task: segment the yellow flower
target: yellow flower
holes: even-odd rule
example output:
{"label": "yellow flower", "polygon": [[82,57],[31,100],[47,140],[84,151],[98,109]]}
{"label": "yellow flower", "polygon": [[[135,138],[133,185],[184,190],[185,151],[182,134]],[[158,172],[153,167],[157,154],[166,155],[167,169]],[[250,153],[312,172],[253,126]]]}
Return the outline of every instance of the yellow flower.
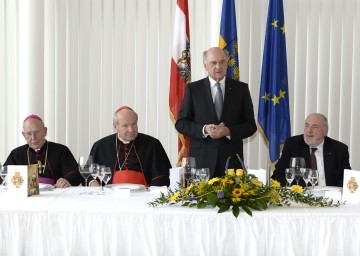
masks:
{"label": "yellow flower", "polygon": [[276,188],[280,188],[281,187],[280,182],[279,182],[276,180],[271,179],[272,186]]}
{"label": "yellow flower", "polygon": [[175,201],[180,194],[180,191],[178,191],[172,195],[170,199],[171,201]]}
{"label": "yellow flower", "polygon": [[292,191],[299,193],[303,193],[304,191],[303,187],[298,185],[293,185],[292,187]]}
{"label": "yellow flower", "polygon": [[229,184],[233,184],[234,182],[235,181],[225,178],[224,177],[221,181],[222,183]]}
{"label": "yellow flower", "polygon": [[194,186],[191,182],[190,186],[187,187],[185,192],[187,195]]}
{"label": "yellow flower", "polygon": [[228,168],[227,173],[229,176],[234,176],[235,174],[234,169],[229,169]]}
{"label": "yellow flower", "polygon": [[220,178],[216,177],[214,178],[213,178],[207,182],[209,183],[207,184],[211,185],[220,180]]}
{"label": "yellow flower", "polygon": [[233,197],[237,198],[241,196],[244,191],[242,190],[244,189],[236,188],[232,191],[232,193]]}
{"label": "yellow flower", "polygon": [[257,179],[259,178],[254,178],[251,180],[252,184],[254,184],[255,186],[262,187],[263,185],[263,183],[262,182]]}
{"label": "yellow flower", "polygon": [[243,176],[244,170],[242,169],[237,169],[236,172],[236,176]]}
{"label": "yellow flower", "polygon": [[232,198],[232,201],[233,203],[237,203],[241,201],[241,198]]}

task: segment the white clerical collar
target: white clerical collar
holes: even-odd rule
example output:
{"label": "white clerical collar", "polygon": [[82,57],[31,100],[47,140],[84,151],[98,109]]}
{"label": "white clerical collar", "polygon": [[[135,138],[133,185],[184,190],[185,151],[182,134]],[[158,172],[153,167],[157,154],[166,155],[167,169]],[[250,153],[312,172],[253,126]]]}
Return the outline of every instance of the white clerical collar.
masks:
{"label": "white clerical collar", "polygon": [[124,144],[128,144],[132,141],[123,140],[122,137],[121,139],[118,133],[117,135],[118,139]]}

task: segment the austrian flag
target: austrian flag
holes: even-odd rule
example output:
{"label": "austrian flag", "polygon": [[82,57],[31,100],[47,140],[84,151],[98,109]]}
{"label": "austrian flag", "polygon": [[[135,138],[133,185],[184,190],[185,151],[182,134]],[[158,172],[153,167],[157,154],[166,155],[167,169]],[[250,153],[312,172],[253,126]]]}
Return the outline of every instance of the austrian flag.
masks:
{"label": "austrian flag", "polygon": [[[191,78],[190,51],[190,34],[189,25],[188,4],[188,0],[177,0],[177,3],[175,13],[175,19],[173,41],[172,58],[171,62],[170,85],[169,99],[170,115],[171,119],[174,124],[176,122],[183,98],[185,90],[186,84],[190,82]],[[179,133],[178,146],[178,160],[180,161],[183,156],[187,156],[188,152],[189,139],[180,134]]]}

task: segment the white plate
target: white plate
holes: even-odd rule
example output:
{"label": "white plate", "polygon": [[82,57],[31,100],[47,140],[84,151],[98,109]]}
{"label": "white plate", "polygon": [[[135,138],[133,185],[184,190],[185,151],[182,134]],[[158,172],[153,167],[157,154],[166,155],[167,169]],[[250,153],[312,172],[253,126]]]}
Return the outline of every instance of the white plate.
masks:
{"label": "white plate", "polygon": [[109,184],[104,187],[113,188],[124,188],[134,190],[138,190],[145,189],[145,186],[141,184],[134,184],[123,183],[119,184]]}
{"label": "white plate", "polygon": [[[341,192],[342,190],[342,188],[341,187],[331,186],[315,186],[314,189],[314,191],[334,191]],[[312,189],[310,185],[308,188],[311,188]]]}
{"label": "white plate", "polygon": [[42,190],[52,190],[54,188],[53,185],[49,184],[41,183],[39,183],[39,189]]}

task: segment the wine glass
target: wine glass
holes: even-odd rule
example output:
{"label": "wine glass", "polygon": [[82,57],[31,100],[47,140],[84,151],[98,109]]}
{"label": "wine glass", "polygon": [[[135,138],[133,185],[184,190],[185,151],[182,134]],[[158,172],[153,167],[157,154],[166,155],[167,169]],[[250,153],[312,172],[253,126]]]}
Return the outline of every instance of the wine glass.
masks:
{"label": "wine glass", "polygon": [[109,167],[105,167],[104,170],[104,176],[103,180],[105,184],[105,186],[107,185],[110,180],[112,176],[111,168]]}
{"label": "wine glass", "polygon": [[191,177],[191,171],[192,167],[194,169],[196,168],[196,164],[195,159],[194,157],[183,157],[182,160],[182,165],[181,165],[184,169],[185,187],[187,187],[189,185]]}
{"label": "wine glass", "polygon": [[89,170],[91,175],[94,180],[96,180],[97,176],[98,177],[100,169],[100,165],[95,163],[93,163],[92,165],[91,163]]}
{"label": "wine glass", "polygon": [[200,169],[192,168],[191,171],[191,180],[194,184],[198,184],[198,183],[200,180],[200,174],[199,176]]}
{"label": "wine glass", "polygon": [[303,179],[305,182],[305,186],[306,184],[305,190],[307,189],[307,185],[310,180],[310,172],[311,168],[301,168],[301,171],[303,175]]}
{"label": "wine glass", "polygon": [[102,184],[102,182],[105,176],[105,167],[104,165],[100,165],[99,168],[98,176],[97,177],[100,181],[100,186],[101,186],[100,190],[102,191],[104,190]]}
{"label": "wine glass", "polygon": [[287,168],[285,170],[285,177],[287,181],[287,185],[290,187],[295,177],[293,169]]}
{"label": "wine glass", "polygon": [[201,168],[200,170],[199,168],[199,173],[198,173],[200,181],[208,181],[210,177],[210,169],[208,168]]}
{"label": "wine glass", "polygon": [[[105,186],[107,185],[110,180],[112,176],[111,168],[110,167],[106,167],[102,169],[101,172],[103,172],[103,180],[105,184]],[[104,189],[103,187],[102,195],[103,194],[107,194],[107,193]]]}
{"label": "wine glass", "polygon": [[294,173],[295,179],[297,183],[297,185],[299,185],[299,181],[302,177],[302,173],[300,169],[300,168],[304,168],[306,167],[304,158],[302,157],[292,157],[290,161],[290,169],[292,169]]}
{"label": "wine glass", "polygon": [[312,185],[312,191],[314,191],[314,186],[317,184],[319,176],[318,170],[314,169],[309,169],[309,172],[310,182]]}
{"label": "wine glass", "polygon": [[1,186],[4,191],[6,190],[6,182],[7,172],[8,174],[7,170],[7,166],[1,166],[1,163],[0,166],[0,176],[2,180]]}
{"label": "wine glass", "polygon": [[80,173],[85,180],[85,186],[88,186],[87,181],[91,174],[90,171],[90,167],[93,163],[92,155],[87,157],[82,156],[80,157],[79,158],[79,163],[78,161],[79,171]]}

